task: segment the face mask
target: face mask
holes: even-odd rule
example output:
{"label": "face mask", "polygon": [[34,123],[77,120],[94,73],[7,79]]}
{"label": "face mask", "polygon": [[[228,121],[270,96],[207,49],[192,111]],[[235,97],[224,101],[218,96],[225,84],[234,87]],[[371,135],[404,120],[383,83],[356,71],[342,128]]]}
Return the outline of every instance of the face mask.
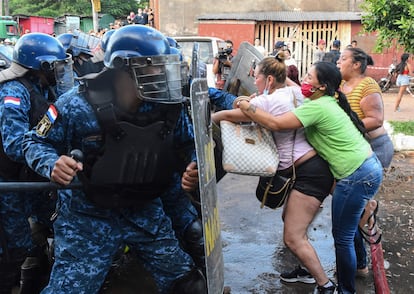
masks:
{"label": "face mask", "polygon": [[267,89],[268,83],[268,79],[266,79],[265,89],[264,89],[263,93],[264,95],[268,95],[269,94],[269,90]]}
{"label": "face mask", "polygon": [[314,89],[314,88],[311,84],[307,83],[302,83],[301,87],[301,91],[304,96],[306,97],[310,97],[315,93],[317,89]]}

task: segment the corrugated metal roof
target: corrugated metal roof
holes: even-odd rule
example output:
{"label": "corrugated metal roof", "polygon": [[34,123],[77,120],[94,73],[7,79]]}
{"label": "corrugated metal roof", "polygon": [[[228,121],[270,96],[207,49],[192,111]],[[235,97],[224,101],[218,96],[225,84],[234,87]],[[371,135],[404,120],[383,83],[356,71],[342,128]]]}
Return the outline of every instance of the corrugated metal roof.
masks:
{"label": "corrugated metal roof", "polygon": [[257,12],[235,13],[223,13],[207,14],[201,15],[196,18],[199,20],[242,20],[265,21],[293,22],[310,21],[356,21],[361,20],[362,16],[362,12],[351,12],[347,11],[343,12],[334,11],[330,12],[324,11],[275,11],[271,12]]}

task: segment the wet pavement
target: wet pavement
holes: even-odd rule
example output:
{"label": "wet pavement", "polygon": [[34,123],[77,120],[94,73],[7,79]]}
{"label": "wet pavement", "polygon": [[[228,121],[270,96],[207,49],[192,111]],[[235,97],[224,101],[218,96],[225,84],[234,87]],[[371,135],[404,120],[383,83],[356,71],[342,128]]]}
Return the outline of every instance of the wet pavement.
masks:
{"label": "wet pavement", "polygon": [[[295,293],[302,294],[313,293],[315,285],[309,285],[298,283],[282,283],[279,278],[281,272],[293,270],[299,264],[297,260],[283,244],[283,223],[281,218],[282,208],[274,210],[267,208],[261,209],[259,201],[255,198],[255,188],[259,177],[255,177],[227,174],[218,185],[220,219],[222,224],[222,238],[224,262],[224,275],[225,285],[231,287],[231,293],[241,294],[250,293]],[[334,247],[331,232],[331,195],[324,202],[320,211],[309,228],[308,236],[320,259],[323,267],[330,278],[334,279],[335,265]],[[372,275],[366,279],[357,281],[358,293],[375,293]]]}

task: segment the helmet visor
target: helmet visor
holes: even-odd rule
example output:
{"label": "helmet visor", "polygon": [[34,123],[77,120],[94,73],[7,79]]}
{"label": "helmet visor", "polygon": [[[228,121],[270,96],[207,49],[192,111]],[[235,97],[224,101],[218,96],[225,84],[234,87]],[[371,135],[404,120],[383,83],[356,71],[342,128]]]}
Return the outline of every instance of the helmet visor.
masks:
{"label": "helmet visor", "polygon": [[58,96],[62,95],[64,93],[70,89],[74,86],[73,61],[71,55],[67,53],[67,58],[63,60],[57,61],[54,62],[54,69],[56,81],[56,91]]}
{"label": "helmet visor", "polygon": [[101,41],[102,40],[98,37],[88,34],[85,33],[78,30],[74,30],[73,36],[71,40],[70,47],[72,50],[77,52],[77,56],[81,53],[88,54],[92,56],[93,56],[93,52],[95,52],[97,48]]}
{"label": "helmet visor", "polygon": [[178,55],[159,55],[161,56],[141,57],[135,57],[127,60],[127,64],[132,71],[136,82],[139,95],[143,100],[160,103],[179,103],[183,101],[181,80],[181,63]]}

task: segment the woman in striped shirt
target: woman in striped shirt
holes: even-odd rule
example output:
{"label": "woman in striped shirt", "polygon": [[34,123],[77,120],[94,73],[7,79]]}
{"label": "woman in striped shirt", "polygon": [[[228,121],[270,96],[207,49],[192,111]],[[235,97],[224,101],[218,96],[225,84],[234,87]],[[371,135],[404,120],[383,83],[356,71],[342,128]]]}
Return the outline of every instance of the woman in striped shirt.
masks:
{"label": "woman in striped shirt", "polygon": [[[366,70],[368,65],[373,65],[373,59],[359,48],[347,48],[342,52],[336,66],[340,69],[343,80],[341,84],[340,89],[346,96],[351,108],[363,122],[366,129],[365,137],[370,144],[384,168],[389,168],[393,156],[394,150],[393,144],[386,130],[383,125],[384,119],[384,110],[382,97],[380,88],[377,83],[372,77],[366,76]],[[357,276],[366,277],[368,272],[366,253],[361,233],[357,232],[355,239],[355,247],[357,255]],[[374,207],[378,208],[378,202],[375,200],[370,200],[365,209],[367,213],[361,220],[360,226],[364,226],[370,213],[369,207]]]}

